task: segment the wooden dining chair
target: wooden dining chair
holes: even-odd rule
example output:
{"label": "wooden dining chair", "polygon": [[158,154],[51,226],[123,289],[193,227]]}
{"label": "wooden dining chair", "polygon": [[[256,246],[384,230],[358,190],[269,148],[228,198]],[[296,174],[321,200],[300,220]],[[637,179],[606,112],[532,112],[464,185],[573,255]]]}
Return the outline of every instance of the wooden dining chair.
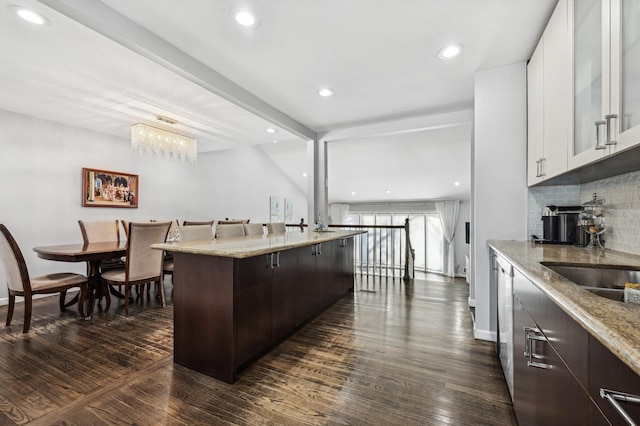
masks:
{"label": "wooden dining chair", "polygon": [[[171,223],[167,222],[129,222],[127,252],[125,268],[103,272],[102,277],[102,283],[110,285],[123,285],[125,289],[124,299],[125,307],[125,315],[128,316],[130,287],[135,286],[140,286],[150,282],[156,283],[158,293],[162,306],[166,307],[163,285],[163,251],[152,249],[150,245],[165,242]],[[110,306],[110,298],[107,298],[107,310]],[[142,299],[144,292],[139,290]]]}
{"label": "wooden dining chair", "polygon": [[246,223],[248,224],[243,224],[245,236],[260,235],[264,235],[264,229],[262,224],[258,223]]}
{"label": "wooden dining chair", "polygon": [[281,233],[285,233],[286,231],[286,226],[284,222],[279,222],[275,223],[268,223],[267,226],[267,232],[268,234]]}
{"label": "wooden dining chair", "polygon": [[[54,273],[34,278],[30,278],[24,257],[17,243],[5,225],[0,224],[0,258],[5,271],[9,297],[6,325],[10,325],[13,317],[16,296],[23,297],[25,302],[23,333],[27,333],[30,328],[32,313],[32,296],[38,294],[47,294],[60,293],[59,301],[61,312],[65,312],[65,299],[67,291],[72,288],[79,287],[82,295],[87,294],[88,288],[88,278],[84,275],[73,273]],[[82,299],[77,306],[82,306]]]}
{"label": "wooden dining chair", "polygon": [[[181,242],[196,241],[211,241],[214,237],[212,227],[208,225],[192,225],[190,226],[177,226],[177,232]],[[174,269],[174,263],[172,258],[164,260],[163,273],[166,275],[173,275]]]}
{"label": "wooden dining chair", "polygon": [[221,239],[235,237],[241,237],[245,236],[244,229],[244,224],[216,224],[216,230],[215,239]]}

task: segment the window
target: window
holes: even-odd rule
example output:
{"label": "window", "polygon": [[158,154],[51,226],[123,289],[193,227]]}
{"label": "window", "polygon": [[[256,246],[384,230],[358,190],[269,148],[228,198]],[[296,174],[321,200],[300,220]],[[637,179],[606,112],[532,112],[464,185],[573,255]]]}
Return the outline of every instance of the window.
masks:
{"label": "window", "polygon": [[[369,225],[404,225],[406,218],[409,218],[411,244],[415,252],[414,266],[417,271],[443,273],[443,265],[444,239],[438,213],[425,212],[407,213],[383,213],[379,212],[363,213],[350,212],[347,217],[346,224]],[[360,244],[356,246],[357,253],[356,257],[357,270],[363,273],[386,275],[392,275],[384,272],[388,269],[404,270],[405,245],[404,230],[382,229],[372,229],[360,240]]]}

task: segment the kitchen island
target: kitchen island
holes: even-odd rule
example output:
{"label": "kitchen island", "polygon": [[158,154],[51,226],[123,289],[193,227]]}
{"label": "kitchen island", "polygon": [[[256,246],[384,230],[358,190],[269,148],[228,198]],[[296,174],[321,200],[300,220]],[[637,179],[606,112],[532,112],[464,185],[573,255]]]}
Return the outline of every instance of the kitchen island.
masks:
{"label": "kitchen island", "polygon": [[174,362],[228,383],[234,383],[239,371],[353,289],[354,283],[353,250],[353,237],[363,231],[342,231],[308,232],[297,232],[243,237],[220,240],[157,244],[151,247],[173,253],[174,262],[173,289],[174,313]]}

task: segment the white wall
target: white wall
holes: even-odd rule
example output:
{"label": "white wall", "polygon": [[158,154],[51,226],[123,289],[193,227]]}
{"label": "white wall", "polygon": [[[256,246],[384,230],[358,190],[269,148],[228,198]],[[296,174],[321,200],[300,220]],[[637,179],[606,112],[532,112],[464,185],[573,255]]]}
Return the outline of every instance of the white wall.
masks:
{"label": "white wall", "polygon": [[[86,272],[86,265],[40,260],[32,250],[33,246],[83,242],[77,220],[117,219],[132,220],[164,219],[195,220],[235,217],[249,218],[254,222],[267,222],[269,218],[269,196],[293,198],[294,219],[308,216],[306,195],[256,146],[201,154],[196,165],[166,159],[143,156],[133,153],[128,140],[0,110],[0,149],[2,160],[0,171],[0,222],[6,225],[20,246],[32,276],[58,271]],[[87,208],[81,206],[82,167],[139,174],[139,209],[110,208]],[[0,304],[6,304],[7,294],[3,271],[0,265]]]}
{"label": "white wall", "polygon": [[471,292],[475,297],[475,314],[474,337],[488,340],[495,340],[496,321],[495,290],[490,285],[490,262],[487,241],[491,239],[507,240],[512,239],[522,240],[526,238],[527,198],[526,173],[526,63],[518,63],[507,66],[477,72],[475,76],[475,122],[472,160],[473,170],[473,209],[471,265]]}

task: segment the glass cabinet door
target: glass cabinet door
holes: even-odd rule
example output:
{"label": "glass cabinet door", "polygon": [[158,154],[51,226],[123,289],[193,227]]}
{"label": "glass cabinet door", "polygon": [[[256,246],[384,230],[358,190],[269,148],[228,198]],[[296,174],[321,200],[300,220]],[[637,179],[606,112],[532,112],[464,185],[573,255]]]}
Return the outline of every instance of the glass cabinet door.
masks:
{"label": "glass cabinet door", "polygon": [[609,8],[608,1],[598,0],[572,0],[570,4],[570,24],[573,42],[573,127],[569,156],[569,169],[597,160],[606,155],[608,150],[596,150],[596,122],[603,120],[605,115],[609,114],[608,47],[609,42],[608,31]]}
{"label": "glass cabinet door", "polygon": [[616,150],[623,149],[640,143],[640,0],[612,0],[612,92],[615,88],[616,97],[612,97],[612,109],[618,114],[619,120],[617,127],[619,133]]}

